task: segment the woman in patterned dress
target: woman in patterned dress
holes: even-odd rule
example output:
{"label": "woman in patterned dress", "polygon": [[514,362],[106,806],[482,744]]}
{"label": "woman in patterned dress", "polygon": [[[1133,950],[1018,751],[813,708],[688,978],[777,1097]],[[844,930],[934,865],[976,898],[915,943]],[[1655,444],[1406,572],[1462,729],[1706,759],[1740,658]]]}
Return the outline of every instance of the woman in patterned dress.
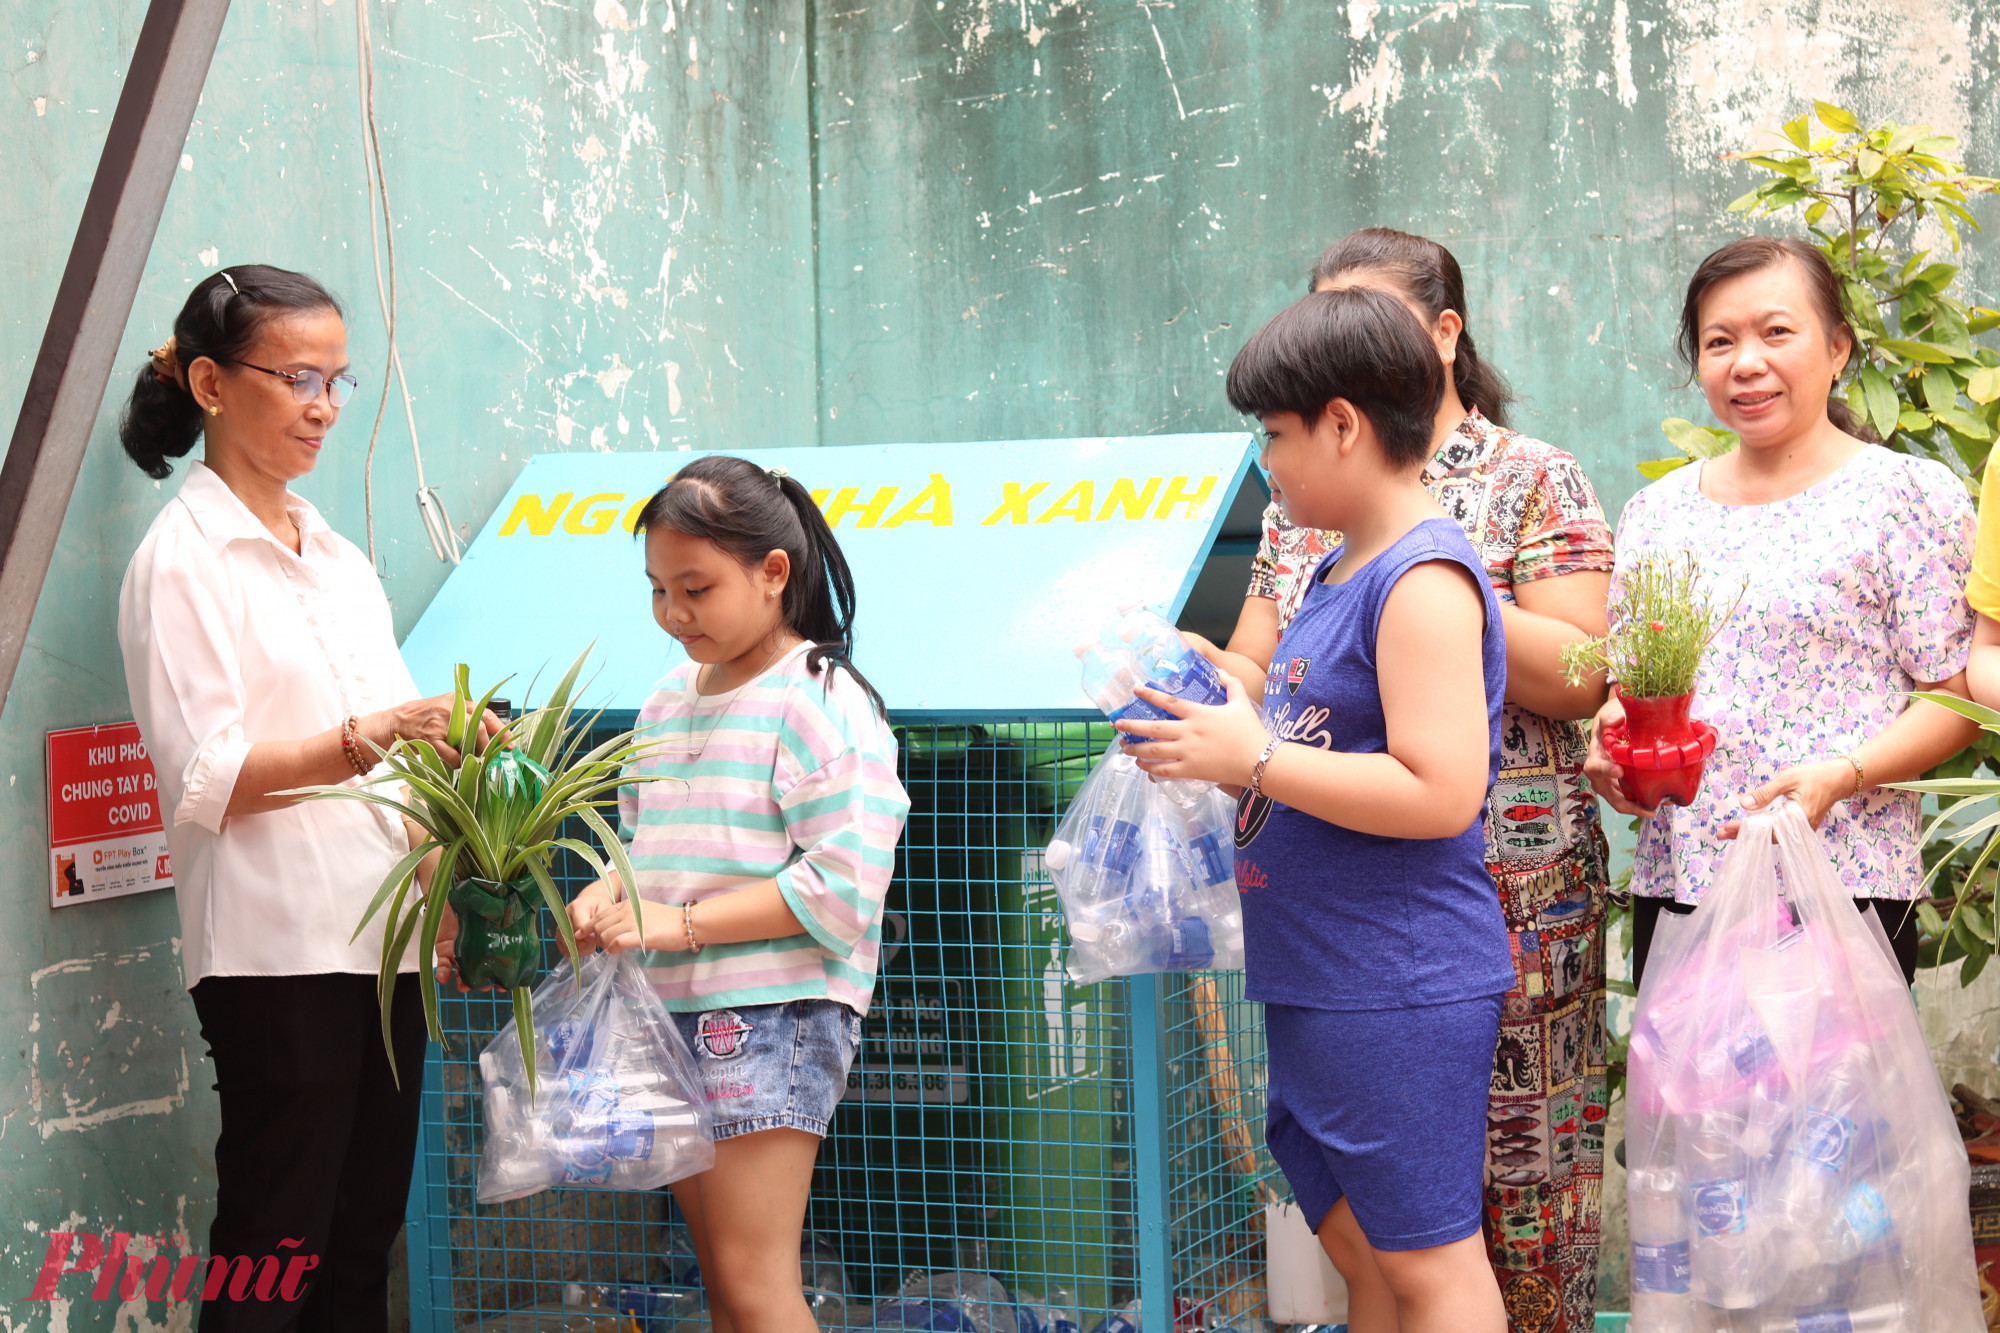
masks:
{"label": "woman in patterned dress", "polygon": [[[1634,854],[1634,970],[1641,973],[1662,913],[1689,914],[1712,884],[1740,816],[1786,796],[1799,803],[1858,907],[1875,906],[1906,981],[1913,980],[1920,940],[1913,904],[1923,884],[1919,795],[1884,787],[1919,777],[1975,738],[1974,724],[1910,692],[1936,691],[1964,697],[1975,619],[1964,592],[1972,566],[1976,519],[1964,484],[1946,465],[1881,448],[1832,391],[1856,345],[1833,270],[1817,249],[1798,241],[1750,236],[1721,247],[1696,268],[1685,298],[1677,344],[1719,422],[1740,435],[1740,446],[1719,458],[1674,471],[1641,490],[1625,507],[1617,534],[1620,578],[1641,555],[1695,550],[1711,595],[1736,604],[1705,654],[1696,683],[1694,714],[1715,726],[1719,740],[1693,804],[1643,810],[1620,795],[1618,766],[1597,746],[1586,764],[1591,782],[1615,810],[1643,818]],[[1600,727],[1624,716],[1615,697],[1597,715]]]}
{"label": "woman in patterned dress", "polygon": [[[1491,1088],[1486,1206],[1488,1244],[1514,1333],[1586,1333],[1593,1326],[1606,1089],[1603,1025],[1606,850],[1593,799],[1581,780],[1589,743],[1581,725],[1604,700],[1603,684],[1569,687],[1558,664],[1561,645],[1604,632],[1613,538],[1593,490],[1573,456],[1505,428],[1505,382],[1479,359],[1465,323],[1463,280],[1454,256],[1433,241],[1381,228],[1344,237],[1323,254],[1312,277],[1314,290],[1370,285],[1402,299],[1429,330],[1452,373],[1437,421],[1436,453],[1425,474],[1427,487],[1479,551],[1502,606],[1508,671],[1501,768],[1486,815],[1487,864],[1500,893],[1514,956],[1517,983],[1505,1000]],[[1304,597],[1306,577],[1339,536],[1291,526],[1274,494],[1244,609],[1228,649],[1210,655],[1259,698],[1280,632]]]}

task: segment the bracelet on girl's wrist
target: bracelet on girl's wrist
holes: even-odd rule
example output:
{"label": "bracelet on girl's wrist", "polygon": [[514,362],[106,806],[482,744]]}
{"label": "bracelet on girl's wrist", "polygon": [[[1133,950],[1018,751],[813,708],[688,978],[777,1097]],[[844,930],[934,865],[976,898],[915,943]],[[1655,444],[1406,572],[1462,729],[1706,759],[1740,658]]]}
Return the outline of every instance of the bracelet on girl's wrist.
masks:
{"label": "bracelet on girl's wrist", "polygon": [[1854,786],[1848,799],[1860,794],[1865,784],[1865,771],[1862,763],[1855,752],[1846,752],[1839,757],[1851,766],[1854,771]]}
{"label": "bracelet on girl's wrist", "polygon": [[1253,795],[1261,798],[1264,794],[1261,785],[1269,762],[1283,741],[1279,738],[1272,737],[1261,752],[1251,771],[1248,786]]}
{"label": "bracelet on girl's wrist", "polygon": [[703,947],[697,939],[692,917],[694,902],[690,900],[681,903],[682,911],[683,925],[687,946],[687,951],[691,953],[699,953]]}

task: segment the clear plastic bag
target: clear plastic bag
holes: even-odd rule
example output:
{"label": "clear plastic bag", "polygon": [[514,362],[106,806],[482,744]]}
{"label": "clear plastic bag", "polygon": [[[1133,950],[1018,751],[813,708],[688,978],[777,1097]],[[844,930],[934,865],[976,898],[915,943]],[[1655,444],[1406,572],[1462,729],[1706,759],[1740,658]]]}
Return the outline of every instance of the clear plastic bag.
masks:
{"label": "clear plastic bag", "polygon": [[1638,1001],[1629,1057],[1628,1198],[1632,1240],[1632,1333],[1706,1333],[1713,1329],[1923,1330],[1927,1333],[1981,1333],[1983,1329],[1967,1203],[1969,1166],[1901,974],[1874,913],[1859,913],[1797,805],[1788,801],[1745,821],[1700,909],[1687,918],[1662,917]]}
{"label": "clear plastic bag", "polygon": [[510,1020],[481,1054],[485,1143],[478,1178],[478,1202],[495,1203],[555,1187],[650,1190],[708,1169],[714,1162],[708,1111],[684,1043],[634,954],[596,953],[583,960],[580,972],[565,960],[535,989],[532,999],[538,1089],[531,1099],[515,1024]]}
{"label": "clear plastic bag", "polygon": [[1047,850],[1046,862],[1062,902],[1072,942],[1068,955],[1068,976],[1086,985],[1116,975],[1237,968],[1243,965],[1242,914],[1234,879],[1234,804],[1210,783],[1155,783],[1114,740],[1071,804]]}

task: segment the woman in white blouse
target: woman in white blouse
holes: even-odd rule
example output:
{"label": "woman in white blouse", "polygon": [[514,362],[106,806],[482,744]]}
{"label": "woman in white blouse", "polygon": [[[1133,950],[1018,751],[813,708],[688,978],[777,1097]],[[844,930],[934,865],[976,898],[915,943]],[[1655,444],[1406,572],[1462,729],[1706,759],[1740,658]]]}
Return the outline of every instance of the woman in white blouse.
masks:
{"label": "woman in white blouse", "polygon": [[279,793],[309,785],[356,781],[398,737],[425,739],[455,762],[443,740],[452,698],[421,699],[394,640],[390,609],[371,563],[287,485],[312,470],[355,380],[348,372],[344,326],[336,300],[309,276],[246,264],[200,282],[135,387],[120,429],[126,451],[154,479],[200,440],[204,453],[139,544],[121,587],[118,629],[133,710],[156,767],[176,879],[185,973],[216,1072],[222,1127],[216,1150],[218,1194],[209,1253],[276,1258],[288,1280],[276,1301],[213,1301],[202,1312],[202,1333],[273,1329],[364,1331],[386,1328],[388,1252],[403,1215],[416,1139],[425,1039],[413,952],[404,959],[393,1010],[398,1090],[385,1055],[376,989],[382,922],[349,941],[367,901],[411,843],[394,814],[359,802],[300,802]]}

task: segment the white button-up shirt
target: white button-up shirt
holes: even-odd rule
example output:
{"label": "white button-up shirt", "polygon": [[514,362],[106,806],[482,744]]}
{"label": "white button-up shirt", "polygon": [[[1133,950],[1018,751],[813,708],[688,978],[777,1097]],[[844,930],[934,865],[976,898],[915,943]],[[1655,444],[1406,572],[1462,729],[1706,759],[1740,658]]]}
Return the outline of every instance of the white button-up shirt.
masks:
{"label": "white button-up shirt", "polygon": [[300,555],[276,539],[212,470],[196,462],[178,494],[156,518],[128,566],[120,594],[118,632],[134,714],[155,765],[175,877],[186,982],[190,988],[208,975],[376,974],[381,956],[382,918],[349,943],[364,908],[409,845],[398,815],[374,804],[342,800],[312,800],[267,813],[229,815],[228,806],[247,753],[258,742],[299,740],[418,695],[394,638],[390,609],[374,569],[361,550],[331,530],[313,505],[288,493],[287,506],[302,535]]}

